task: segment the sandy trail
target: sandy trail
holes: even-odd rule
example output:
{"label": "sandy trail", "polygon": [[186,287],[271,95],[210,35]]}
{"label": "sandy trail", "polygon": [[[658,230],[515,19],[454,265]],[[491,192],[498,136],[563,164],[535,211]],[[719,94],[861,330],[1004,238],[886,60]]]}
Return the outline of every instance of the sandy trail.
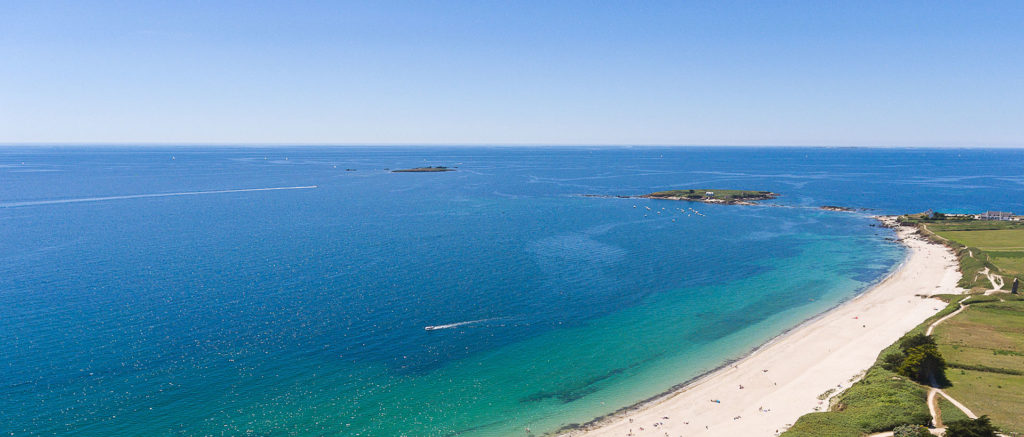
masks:
{"label": "sandy trail", "polygon": [[993,288],[984,292],[988,295],[1005,292],[1002,289],[1004,285],[1004,280],[1002,276],[991,273],[990,269],[987,267],[983,270],[979,271],[979,274],[984,274],[990,282]]}
{"label": "sandy trail", "polygon": [[803,414],[827,409],[827,396],[818,397],[830,390],[841,391],[873,364],[880,351],[946,305],[942,301],[917,296],[944,293],[963,293],[956,285],[960,277],[955,256],[947,247],[922,240],[909,228],[899,227],[897,235],[909,249],[908,257],[895,273],[864,294],[802,325],[737,362],[692,382],[672,393],[604,419],[589,429],[568,432],[562,435],[613,436],[773,436],[784,430]]}

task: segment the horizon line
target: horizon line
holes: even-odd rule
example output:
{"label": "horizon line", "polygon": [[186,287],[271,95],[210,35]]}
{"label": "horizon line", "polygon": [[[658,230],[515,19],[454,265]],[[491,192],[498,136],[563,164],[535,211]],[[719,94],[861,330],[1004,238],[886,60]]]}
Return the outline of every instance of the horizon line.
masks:
{"label": "horizon line", "polygon": [[114,148],[175,147],[230,147],[234,148],[293,147],[465,147],[515,147],[528,148],[561,147],[574,148],[578,147],[599,148],[603,147],[616,148],[793,148],[901,149],[1024,149],[1024,144],[1016,145],[883,145],[787,144],[685,144],[651,143],[647,144],[609,143],[596,144],[576,143],[450,143],[432,142],[414,143],[404,142],[382,143],[333,143],[321,142],[311,143],[253,142],[249,143],[239,142],[59,142],[18,142],[6,143],[0,142],[0,148],[35,147],[110,147]]}

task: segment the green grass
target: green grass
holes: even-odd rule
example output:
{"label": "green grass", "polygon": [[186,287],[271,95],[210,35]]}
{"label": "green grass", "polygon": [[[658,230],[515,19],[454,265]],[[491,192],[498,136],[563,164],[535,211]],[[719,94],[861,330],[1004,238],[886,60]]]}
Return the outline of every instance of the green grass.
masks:
{"label": "green grass", "polygon": [[914,222],[925,223],[930,227],[936,230],[943,231],[974,231],[997,230],[1009,230],[1024,229],[1024,222],[994,221],[972,220],[914,220]]}
{"label": "green grass", "polygon": [[979,273],[986,268],[1004,278],[1003,289],[1009,289],[1015,277],[1024,282],[1024,222],[1010,222],[967,220],[925,220],[911,219],[904,222],[919,224],[929,234],[937,236],[938,240],[946,242],[956,250],[959,259],[963,276],[958,285],[968,289],[989,289],[993,286],[986,276]]}
{"label": "green grass", "polygon": [[941,226],[932,225],[930,227],[941,235],[965,246],[975,247],[987,251],[1017,251],[1024,250],[1024,229],[979,230],[949,230]]}
{"label": "green grass", "polygon": [[997,267],[1000,273],[1020,278],[1024,278],[1024,252],[997,252],[991,251],[987,252],[989,256],[989,261]]}
{"label": "green grass", "polygon": [[951,369],[947,374],[953,385],[944,391],[968,407],[976,414],[983,414],[988,415],[996,426],[1005,431],[1024,433],[1024,416],[1021,412],[1024,407],[1024,376],[958,369]]}
{"label": "green grass", "polygon": [[738,190],[710,189],[688,189],[684,190],[671,190],[652,193],[647,195],[649,197],[687,197],[697,199],[704,199],[706,192],[714,192],[713,198],[725,201],[748,200],[759,200],[777,197],[777,194],[766,191]]}
{"label": "green grass", "polygon": [[946,423],[958,420],[969,419],[968,416],[950,402],[943,397],[938,396],[938,405],[943,423]]}
{"label": "green grass", "polygon": [[973,303],[968,309],[938,326],[933,333],[940,351],[948,362],[947,376],[952,385],[946,392],[966,405],[976,413],[989,415],[997,426],[1007,431],[1024,432],[1024,372],[1024,300],[1020,296],[977,296],[970,299]]}

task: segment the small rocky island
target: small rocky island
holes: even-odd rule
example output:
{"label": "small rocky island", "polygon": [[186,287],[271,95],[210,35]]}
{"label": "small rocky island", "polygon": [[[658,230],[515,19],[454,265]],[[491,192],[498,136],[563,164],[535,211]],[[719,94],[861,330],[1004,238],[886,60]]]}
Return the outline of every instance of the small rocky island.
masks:
{"label": "small rocky island", "polygon": [[392,170],[392,172],[442,172],[455,171],[455,169],[447,167],[441,166],[436,166],[432,167],[419,167],[407,169]]}
{"label": "small rocky island", "polygon": [[736,190],[710,189],[686,189],[682,190],[674,190],[655,192],[637,197],[643,198],[677,200],[708,203],[727,204],[751,205],[756,201],[772,199],[779,197],[777,193],[766,191]]}

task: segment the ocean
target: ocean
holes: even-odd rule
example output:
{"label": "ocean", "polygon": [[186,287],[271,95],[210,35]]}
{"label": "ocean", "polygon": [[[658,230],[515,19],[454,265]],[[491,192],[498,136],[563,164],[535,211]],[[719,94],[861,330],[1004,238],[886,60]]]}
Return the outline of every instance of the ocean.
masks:
{"label": "ocean", "polygon": [[[905,253],[869,216],[931,210],[946,212],[1024,211],[1024,150],[644,147],[4,147],[0,157],[0,435],[256,435],[465,436],[538,435],[586,421],[657,394],[738,357],[797,324],[861,293],[897,267]],[[755,189],[782,194],[760,206],[736,206],[582,195],[625,196],[677,188]],[[444,173],[393,173],[388,170],[423,166],[458,167]],[[864,209],[856,212],[823,211],[822,204]]]}

